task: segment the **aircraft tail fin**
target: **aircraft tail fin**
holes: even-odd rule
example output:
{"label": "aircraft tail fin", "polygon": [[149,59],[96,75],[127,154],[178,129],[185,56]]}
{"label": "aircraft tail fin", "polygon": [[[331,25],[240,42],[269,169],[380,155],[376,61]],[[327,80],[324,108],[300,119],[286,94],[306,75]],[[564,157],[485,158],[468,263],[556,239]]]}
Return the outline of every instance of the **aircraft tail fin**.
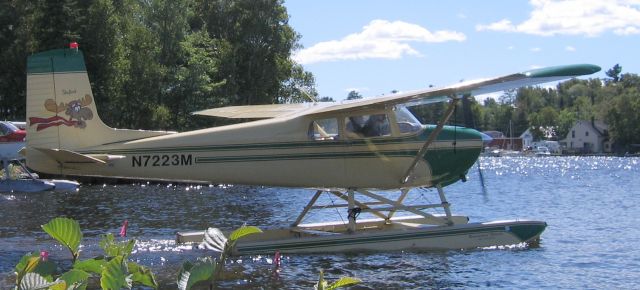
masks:
{"label": "aircraft tail fin", "polygon": [[54,155],[60,157],[62,153],[54,154],[50,152],[46,153],[39,149],[62,149],[70,151],[76,151],[80,149],[168,134],[169,132],[113,129],[105,124],[99,117],[84,61],[83,53],[77,49],[57,49],[31,55],[28,59],[27,66],[27,165],[36,170],[40,167],[38,163],[44,163],[57,161]]}
{"label": "aircraft tail fin", "polygon": [[74,49],[57,49],[34,54],[28,58],[27,67],[27,147],[40,148],[63,148],[72,149],[97,145],[104,141],[106,131],[112,130],[99,119],[84,62],[82,51]]}

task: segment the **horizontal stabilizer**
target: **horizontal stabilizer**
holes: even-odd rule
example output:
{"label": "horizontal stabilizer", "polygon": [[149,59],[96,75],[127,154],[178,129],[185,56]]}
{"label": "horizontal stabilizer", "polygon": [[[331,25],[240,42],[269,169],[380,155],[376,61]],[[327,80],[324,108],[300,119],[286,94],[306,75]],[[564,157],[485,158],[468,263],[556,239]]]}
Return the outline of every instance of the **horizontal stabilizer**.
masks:
{"label": "horizontal stabilizer", "polygon": [[86,155],[71,151],[62,149],[56,149],[34,148],[45,154],[58,162],[66,164],[106,164],[107,161],[125,158],[125,156],[119,155],[93,154]]}

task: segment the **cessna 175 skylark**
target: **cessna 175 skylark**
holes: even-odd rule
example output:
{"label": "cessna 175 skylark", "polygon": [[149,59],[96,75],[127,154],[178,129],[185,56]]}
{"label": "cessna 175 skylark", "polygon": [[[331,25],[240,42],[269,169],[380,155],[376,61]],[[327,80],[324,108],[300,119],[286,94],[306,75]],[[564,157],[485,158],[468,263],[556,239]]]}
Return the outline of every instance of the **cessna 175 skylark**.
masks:
{"label": "cessna 175 skylark", "polygon": [[[99,117],[86,70],[82,52],[76,49],[59,49],[34,54],[28,58],[27,95],[27,116],[28,126],[26,152],[28,167],[45,173],[84,176],[101,176],[156,180],[191,181],[284,187],[315,188],[315,193],[296,221],[289,227],[251,236],[238,242],[234,253],[272,253],[276,250],[286,253],[416,249],[456,249],[515,244],[537,240],[547,224],[541,221],[506,221],[470,224],[467,217],[452,215],[442,188],[462,179],[479,156],[482,146],[481,134],[473,129],[445,125],[457,102],[465,97],[590,74],[600,71],[599,66],[584,64],[542,68],[495,78],[465,82],[442,88],[420,90],[367,99],[334,103],[309,103],[236,106],[199,111],[194,114],[229,118],[258,119],[254,121],[181,133],[172,132],[114,129],[104,124]],[[321,207],[315,204],[323,193],[343,200],[348,213],[348,222],[301,224],[306,214]],[[449,101],[449,107],[437,125],[423,125],[405,108],[414,105]],[[403,202],[415,187],[436,188],[441,202],[436,204],[407,205]],[[180,242],[201,242],[204,233],[178,233]],[[389,198],[375,190],[399,190],[397,199]],[[372,215],[373,219],[355,220],[360,212]],[[445,214],[431,214],[424,210],[440,207]],[[411,216],[395,216],[397,211],[409,212]]]}

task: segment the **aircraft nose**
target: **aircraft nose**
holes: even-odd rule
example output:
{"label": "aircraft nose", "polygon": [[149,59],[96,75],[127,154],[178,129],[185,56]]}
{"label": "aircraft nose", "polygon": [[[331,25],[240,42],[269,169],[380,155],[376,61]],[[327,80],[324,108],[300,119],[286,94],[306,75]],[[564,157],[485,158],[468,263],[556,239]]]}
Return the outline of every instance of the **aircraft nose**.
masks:
{"label": "aircraft nose", "polygon": [[437,177],[434,183],[439,183],[445,186],[456,182],[459,180],[465,180],[465,176],[468,170],[476,161],[481,151],[483,144],[483,140],[482,133],[476,130],[462,127],[446,126],[441,133],[441,135],[438,139],[443,141],[447,140],[448,146],[430,154],[425,155],[426,160],[431,164],[432,176]]}

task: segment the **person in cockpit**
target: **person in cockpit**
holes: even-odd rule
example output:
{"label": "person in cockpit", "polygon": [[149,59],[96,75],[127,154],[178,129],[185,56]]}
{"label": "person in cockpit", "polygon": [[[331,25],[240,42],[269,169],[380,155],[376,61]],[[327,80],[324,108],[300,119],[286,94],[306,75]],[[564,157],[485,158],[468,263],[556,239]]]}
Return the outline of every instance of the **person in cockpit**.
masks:
{"label": "person in cockpit", "polygon": [[372,137],[389,135],[390,133],[389,124],[385,114],[375,114],[370,116],[366,124],[362,129],[362,131],[365,137]]}

